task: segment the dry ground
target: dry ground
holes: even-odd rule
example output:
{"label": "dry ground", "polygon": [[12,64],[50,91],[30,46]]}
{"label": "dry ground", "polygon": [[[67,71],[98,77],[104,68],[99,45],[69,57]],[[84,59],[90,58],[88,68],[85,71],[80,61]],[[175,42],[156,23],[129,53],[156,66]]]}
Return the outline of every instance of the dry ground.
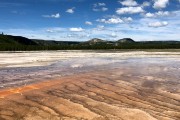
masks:
{"label": "dry ground", "polygon": [[125,68],[115,68],[117,69],[96,71],[93,72],[74,75],[72,76],[62,77],[56,80],[53,80],[23,87],[5,90],[0,90],[0,120],[157,120],[180,120],[180,98],[178,81],[173,83],[173,82],[170,83],[164,80],[154,76],[142,76],[137,74],[136,70]]}

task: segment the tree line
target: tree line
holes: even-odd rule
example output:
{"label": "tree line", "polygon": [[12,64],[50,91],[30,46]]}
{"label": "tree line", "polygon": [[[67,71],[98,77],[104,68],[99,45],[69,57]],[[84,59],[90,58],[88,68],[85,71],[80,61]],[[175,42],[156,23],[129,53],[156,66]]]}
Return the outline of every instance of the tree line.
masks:
{"label": "tree line", "polygon": [[37,40],[33,40],[23,37],[19,36],[15,36],[5,35],[2,33],[0,36],[0,51],[27,51],[46,50],[95,50],[102,49],[100,50],[113,49],[180,49],[180,41],[155,41],[139,42],[135,42],[131,40],[127,39],[126,40],[129,40],[124,42],[118,41],[115,42],[109,41],[102,42],[102,41],[94,43],[90,42],[73,42],[57,41],[53,41]]}

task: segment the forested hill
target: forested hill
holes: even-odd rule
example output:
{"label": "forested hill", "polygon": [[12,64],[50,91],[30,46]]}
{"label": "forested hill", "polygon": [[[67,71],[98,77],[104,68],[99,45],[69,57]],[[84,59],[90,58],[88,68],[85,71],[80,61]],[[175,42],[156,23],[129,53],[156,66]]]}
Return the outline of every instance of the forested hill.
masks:
{"label": "forested hill", "polygon": [[130,38],[125,38],[115,41],[108,41],[95,38],[91,40],[83,42],[65,41],[44,40],[30,39],[20,36],[5,35],[1,34],[0,35],[0,50],[3,51],[15,51],[42,50],[69,50],[92,49],[180,49],[180,41],[146,41],[136,42]]}

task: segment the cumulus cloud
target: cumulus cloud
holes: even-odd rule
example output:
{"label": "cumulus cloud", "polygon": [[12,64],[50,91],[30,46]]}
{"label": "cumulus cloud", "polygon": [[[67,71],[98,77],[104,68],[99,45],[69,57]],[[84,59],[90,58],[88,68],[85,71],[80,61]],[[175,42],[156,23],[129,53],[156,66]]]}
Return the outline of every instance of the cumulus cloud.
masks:
{"label": "cumulus cloud", "polygon": [[132,22],[134,20],[130,17],[126,17],[122,18],[124,22]]}
{"label": "cumulus cloud", "polygon": [[108,8],[107,8],[105,3],[96,3],[93,5],[93,9],[92,10],[96,12],[100,11],[104,11],[103,12],[108,10]]}
{"label": "cumulus cloud", "polygon": [[166,21],[161,21],[163,22],[158,21],[157,22],[153,22],[148,24],[149,27],[155,27],[155,28],[167,26],[168,24],[168,22]]}
{"label": "cumulus cloud", "polygon": [[112,32],[110,36],[114,38],[118,37],[118,35],[117,34],[113,32],[113,34]]}
{"label": "cumulus cloud", "polygon": [[170,16],[171,15],[169,11],[157,11],[159,12],[151,13],[149,12],[145,14],[145,17],[152,18],[153,17],[157,17]]}
{"label": "cumulus cloud", "polygon": [[84,31],[84,28],[83,30],[80,26],[79,28],[70,28],[69,31],[74,32],[80,32]]}
{"label": "cumulus cloud", "polygon": [[109,9],[105,7],[101,7],[103,8],[100,10],[105,11],[107,11]]}
{"label": "cumulus cloud", "polygon": [[157,16],[169,16],[170,14],[170,12],[166,11],[159,11],[155,13]]}
{"label": "cumulus cloud", "polygon": [[100,8],[93,8],[93,11],[98,12],[99,11],[103,11],[104,12],[108,10],[108,8],[107,7],[104,7]]}
{"label": "cumulus cloud", "polygon": [[50,29],[45,30],[50,33],[53,33],[54,31]]}
{"label": "cumulus cloud", "polygon": [[107,20],[105,19],[98,19],[95,21],[100,22],[105,22]]}
{"label": "cumulus cloud", "polygon": [[147,7],[151,5],[151,3],[146,1],[142,3],[144,4],[140,5],[143,7]]}
{"label": "cumulus cloud", "polygon": [[169,2],[169,0],[154,0],[154,3],[153,8],[158,9],[166,8],[166,7]]}
{"label": "cumulus cloud", "polygon": [[85,24],[88,25],[93,25],[92,22],[88,21],[86,21]]}
{"label": "cumulus cloud", "polygon": [[108,24],[114,24],[127,23],[131,22],[134,20],[130,17],[125,17],[119,18],[118,16],[113,15],[111,16],[107,16],[111,18],[106,19],[98,19],[95,21]]}
{"label": "cumulus cloud", "polygon": [[96,30],[100,31],[105,29],[105,26],[103,25],[98,25],[96,29]]}
{"label": "cumulus cloud", "polygon": [[145,17],[150,17],[148,18],[155,17],[155,14],[149,12],[145,14]]}
{"label": "cumulus cloud", "polygon": [[60,32],[65,31],[66,31],[66,29],[59,27],[54,27],[50,28],[47,28],[45,31],[49,33],[54,33],[62,31]]}
{"label": "cumulus cloud", "polygon": [[132,0],[123,0],[125,1],[120,1],[118,2],[125,6],[137,6],[138,4],[136,1]]}
{"label": "cumulus cloud", "polygon": [[144,11],[142,7],[124,7],[122,8],[118,8],[116,11],[117,14],[133,14],[145,12]]}
{"label": "cumulus cloud", "polygon": [[123,20],[119,18],[108,18],[110,19],[105,20],[107,19],[98,19],[95,21],[104,23],[109,24],[116,24],[123,23]]}
{"label": "cumulus cloud", "polygon": [[58,12],[57,14],[47,15],[42,15],[43,17],[50,18],[60,18],[60,14]]}
{"label": "cumulus cloud", "polygon": [[119,18],[111,18],[106,21],[104,22],[110,24],[114,24],[123,23],[123,20]]}
{"label": "cumulus cloud", "polygon": [[75,13],[74,12],[75,7],[72,8],[68,9],[67,8],[66,12],[71,14]]}
{"label": "cumulus cloud", "polygon": [[106,6],[106,4],[104,3],[97,3],[98,6]]}

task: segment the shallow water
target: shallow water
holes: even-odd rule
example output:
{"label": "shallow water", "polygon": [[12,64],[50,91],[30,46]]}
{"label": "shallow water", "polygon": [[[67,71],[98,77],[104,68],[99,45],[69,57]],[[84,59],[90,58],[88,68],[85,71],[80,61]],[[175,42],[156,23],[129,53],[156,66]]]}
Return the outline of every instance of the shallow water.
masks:
{"label": "shallow water", "polygon": [[[91,119],[96,120],[105,119],[115,120],[124,119],[137,120],[141,119],[152,120],[163,120],[168,119],[179,120],[180,116],[180,58],[180,54],[175,52],[135,52],[121,52],[91,51],[51,51],[49,52],[45,51],[43,52],[34,52],[6,53],[0,54],[0,119],[21,119],[25,120],[30,119],[36,119],[40,120],[49,119],[57,120],[64,119]],[[37,82],[39,84],[31,84]]]}
{"label": "shallow water", "polygon": [[[146,55],[142,52],[130,53],[132,52],[122,53],[86,53],[78,52],[77,54],[74,52],[67,52],[66,54],[61,52],[65,57],[65,58],[61,56],[61,60],[58,56],[54,61],[47,65],[39,66],[23,67],[22,63],[20,67],[1,67],[0,72],[0,89],[22,86],[30,84],[41,81],[46,80],[54,79],[62,76],[71,75],[86,72],[105,70],[117,69],[123,71],[131,71],[131,78],[142,78],[145,80],[149,81],[153,80],[153,82],[145,82],[144,85],[146,86],[155,87],[155,84],[160,85],[162,81],[168,83],[165,87],[170,86],[168,88],[169,90],[179,92],[178,87],[180,88],[179,84],[180,82],[180,57],[174,53],[167,53],[160,54],[154,53],[146,53]],[[31,53],[25,53],[30,55],[28,56],[32,56]],[[127,79],[130,77],[127,76],[123,76]],[[11,58],[6,57],[7,60]],[[21,56],[23,58],[24,53]],[[80,57],[77,57],[79,53]],[[68,59],[65,59],[68,55]],[[11,52],[11,57],[13,54]],[[13,53],[16,54],[18,53]],[[33,55],[34,57],[34,52]],[[40,53],[35,53],[38,54]]]}

